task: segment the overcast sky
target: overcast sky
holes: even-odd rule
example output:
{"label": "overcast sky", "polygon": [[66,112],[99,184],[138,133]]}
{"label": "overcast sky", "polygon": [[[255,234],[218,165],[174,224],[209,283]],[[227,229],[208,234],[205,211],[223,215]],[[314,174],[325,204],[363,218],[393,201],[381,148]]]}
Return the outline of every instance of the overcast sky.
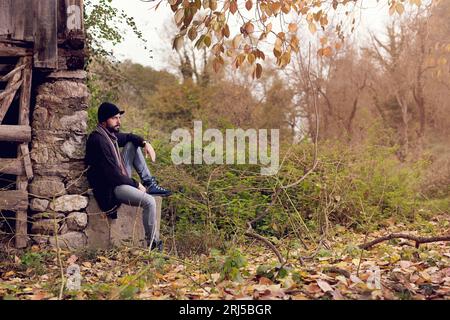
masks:
{"label": "overcast sky", "polygon": [[[152,54],[146,51],[141,41],[130,31],[126,33],[124,42],[113,48],[116,58],[120,60],[129,59],[133,61],[153,68],[159,70],[167,68],[168,55],[174,54],[171,49],[171,39],[162,39],[161,35],[166,35],[167,24],[173,22],[173,15],[167,3],[162,3],[156,11],[153,8],[157,2],[143,2],[139,0],[113,0],[112,3],[117,8],[122,9],[130,16],[134,18],[139,29],[143,32],[144,36],[148,41],[148,47],[153,50]],[[388,9],[386,6],[387,0],[380,0],[381,4],[377,4],[377,0],[363,0],[362,5],[364,8],[361,12],[361,22],[355,35],[361,42],[368,34],[368,30],[378,33],[382,32],[384,24],[389,20]],[[151,54],[154,58],[149,58]]]}

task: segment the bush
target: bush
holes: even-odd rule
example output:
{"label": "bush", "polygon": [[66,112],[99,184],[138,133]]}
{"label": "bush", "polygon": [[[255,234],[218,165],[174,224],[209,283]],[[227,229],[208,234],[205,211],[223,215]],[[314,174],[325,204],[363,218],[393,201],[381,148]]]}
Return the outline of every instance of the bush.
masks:
{"label": "bush", "polygon": [[[367,222],[371,220],[375,228],[388,218],[410,219],[414,218],[419,199],[416,188],[424,168],[424,163],[420,162],[409,164],[400,163],[395,154],[395,148],[368,145],[352,149],[335,143],[329,144],[323,143],[319,151],[319,162],[316,170],[299,184],[280,193],[278,200],[269,209],[269,214],[255,226],[256,231],[265,235],[280,238],[291,233],[317,235],[325,232],[332,224],[337,223],[356,228],[366,227]],[[313,145],[307,142],[293,146],[277,176],[265,177],[260,175],[260,167],[253,165],[185,165],[173,166],[170,159],[170,144],[159,141],[153,141],[157,145],[158,165],[149,164],[152,171],[164,185],[176,191],[174,196],[168,198],[163,209],[163,214],[170,227],[174,230],[181,245],[187,241],[199,247],[203,246],[201,252],[205,252],[210,246],[215,246],[222,241],[235,241],[247,227],[247,223],[263,212],[270,204],[273,191],[277,184],[277,179],[286,185],[295,181],[309,169],[312,163]],[[284,147],[280,159],[287,153],[288,147]]]}

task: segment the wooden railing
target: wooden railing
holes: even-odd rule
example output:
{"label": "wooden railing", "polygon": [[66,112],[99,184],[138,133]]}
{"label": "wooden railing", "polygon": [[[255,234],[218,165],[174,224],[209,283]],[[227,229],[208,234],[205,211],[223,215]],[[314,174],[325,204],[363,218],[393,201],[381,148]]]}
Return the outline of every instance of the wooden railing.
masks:
{"label": "wooden railing", "polygon": [[[9,57],[18,57],[18,61],[11,71],[0,77],[0,82],[6,83],[4,91],[0,91],[0,141],[17,142],[17,159],[0,159],[0,174],[12,174],[17,176],[16,181],[16,190],[8,190],[0,191],[0,210],[16,211],[16,220],[15,241],[16,247],[21,248],[26,247],[27,241],[28,181],[33,178],[33,171],[30,157],[28,144],[31,140],[31,129],[29,121],[30,113],[30,101],[32,77],[32,57],[30,51],[28,56],[25,49],[21,48],[2,46],[0,43],[0,63],[4,58],[7,62]],[[17,125],[6,125],[2,124],[6,114],[11,107],[16,96],[19,100],[19,104],[18,121]]]}

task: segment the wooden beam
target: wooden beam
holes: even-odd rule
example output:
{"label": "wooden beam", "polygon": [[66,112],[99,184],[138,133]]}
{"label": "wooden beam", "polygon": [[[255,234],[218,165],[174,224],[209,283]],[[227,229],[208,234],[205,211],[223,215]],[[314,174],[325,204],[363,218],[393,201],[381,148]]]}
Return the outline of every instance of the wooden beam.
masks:
{"label": "wooden beam", "polygon": [[17,142],[30,142],[31,140],[31,128],[30,126],[8,125],[0,125],[0,141]]}
{"label": "wooden beam", "polygon": [[22,248],[26,248],[27,246],[27,241],[28,237],[27,235],[28,231],[27,224],[28,215],[27,211],[17,211],[16,214],[16,221],[15,226],[16,224],[15,237],[15,247],[20,249]]}
{"label": "wooden beam", "polygon": [[15,93],[20,87],[22,83],[21,79],[20,81],[19,81],[15,83],[4,91],[0,93],[0,100],[2,100],[7,97],[13,93]]}
{"label": "wooden beam", "polygon": [[17,175],[17,176],[24,175],[26,174],[23,162],[19,159],[0,159],[0,173],[4,174]]}
{"label": "wooden beam", "polygon": [[22,192],[26,194],[27,207],[23,209],[19,209],[16,211],[15,240],[15,244],[16,248],[25,248],[27,245],[27,231],[28,209],[28,203],[29,201],[27,189],[28,187],[28,182],[27,177],[23,176],[18,176],[16,180],[16,187],[18,192]]}
{"label": "wooden beam", "polygon": [[[23,65],[25,65],[22,76],[23,83],[20,97],[19,114],[18,124],[24,126],[29,126],[30,120],[30,105],[31,97],[32,75],[32,58],[30,56],[21,58],[19,62]],[[18,146],[17,155],[23,159],[23,166],[25,169],[26,176],[18,175],[16,182],[16,189],[26,192],[28,188],[28,183],[33,177],[33,173],[31,161],[29,153],[29,148],[28,143],[24,143]],[[27,246],[27,225],[28,211],[16,211],[16,219],[15,242],[16,248],[23,248]]]}
{"label": "wooden beam", "polygon": [[23,64],[21,65],[14,68],[14,69],[4,76],[3,75],[0,79],[0,82],[7,81],[13,77],[16,73],[24,69],[25,67],[25,65]]}
{"label": "wooden beam", "polygon": [[33,177],[33,173],[30,155],[28,145],[26,142],[25,144],[21,144],[19,147],[21,151],[21,157],[23,157],[23,161],[25,169],[26,176],[30,181]]}
{"label": "wooden beam", "polygon": [[30,121],[30,104],[31,98],[32,76],[32,56],[28,56],[20,59],[21,64],[25,66],[22,76],[23,83],[21,92],[19,110],[19,120],[18,125],[29,125]]}
{"label": "wooden beam", "polygon": [[15,47],[10,47],[2,46],[0,43],[0,57],[14,57],[27,56],[32,54],[32,52],[29,48]]}
{"label": "wooden beam", "polygon": [[12,4],[12,0],[0,0],[0,35],[8,35],[12,33],[12,21],[11,12]]}
{"label": "wooden beam", "polygon": [[[21,81],[22,76],[22,72],[15,72],[12,76],[11,80],[8,83],[3,94],[8,93],[3,99],[3,101],[2,102],[0,97],[0,124],[1,124],[15,96],[17,91],[21,85],[23,81],[22,79]],[[16,67],[16,68],[20,68],[21,64],[21,60]],[[0,96],[1,98],[1,93]]]}
{"label": "wooden beam", "polygon": [[11,9],[11,13],[14,30],[13,30],[11,38],[17,40],[22,40],[33,41],[33,37],[34,13],[34,0],[14,0],[14,4]]}
{"label": "wooden beam", "polygon": [[34,65],[36,68],[55,69],[57,68],[58,61],[57,48],[57,9],[56,0],[40,0],[36,2],[36,16],[38,17],[35,21],[35,44]]}
{"label": "wooden beam", "polygon": [[18,190],[12,190],[8,191],[0,191],[0,210],[23,211],[28,210],[28,194],[26,191]]}

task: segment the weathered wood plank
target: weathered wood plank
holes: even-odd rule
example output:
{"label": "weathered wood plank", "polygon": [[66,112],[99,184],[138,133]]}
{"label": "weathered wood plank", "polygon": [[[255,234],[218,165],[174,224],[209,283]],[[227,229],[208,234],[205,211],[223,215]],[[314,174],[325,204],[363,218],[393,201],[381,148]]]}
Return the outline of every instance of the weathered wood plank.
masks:
{"label": "weathered wood plank", "polygon": [[2,100],[7,97],[11,94],[16,92],[21,85],[22,84],[22,80],[19,81],[15,83],[4,91],[0,93],[0,100]]}
{"label": "weathered wood plank", "polygon": [[21,176],[19,175],[24,175],[26,174],[23,162],[19,159],[0,159],[0,173],[5,174],[16,175]]}
{"label": "weathered wood plank", "polygon": [[[31,97],[32,75],[32,58],[28,56],[20,59],[20,61],[25,67],[22,76],[23,82],[20,99],[19,112],[19,125],[29,126],[30,120],[30,105]],[[24,143],[20,145],[19,144],[17,153],[19,157],[23,159],[22,163],[23,163],[22,167],[24,167],[26,176],[18,175],[16,182],[17,189],[23,191],[27,191],[28,185],[28,181],[33,178],[33,173],[29,150],[28,143]],[[27,246],[27,220],[28,216],[27,211],[16,211],[16,234],[15,243],[17,248],[23,248]]]}
{"label": "weathered wood plank", "polygon": [[15,241],[15,247],[20,249],[22,248],[26,248],[27,246],[27,222],[28,216],[27,211],[17,211],[16,214],[16,220]]}
{"label": "weathered wood plank", "polygon": [[26,191],[18,190],[11,190],[7,191],[0,191],[0,210],[23,211],[28,210],[28,194]]}
{"label": "weathered wood plank", "polygon": [[12,22],[13,26],[12,39],[24,41],[34,41],[34,30],[33,32],[34,24],[34,19],[35,15],[34,10],[36,0],[14,0],[13,5],[11,9]]}
{"label": "weathered wood plank", "polygon": [[29,13],[33,19],[33,15],[29,11],[27,12],[26,8],[27,4],[24,2],[28,2],[28,10],[30,9],[30,2],[25,0],[14,0],[14,4],[11,8],[10,14],[13,24],[13,29],[11,33],[12,39],[20,40],[24,40],[25,36],[25,22]]}
{"label": "weathered wood plank", "polygon": [[27,48],[19,47],[12,47],[2,46],[0,43],[0,57],[17,57],[31,55],[32,53],[31,49]]}
{"label": "weathered wood plank", "polygon": [[30,142],[31,140],[31,128],[30,126],[8,125],[0,125],[0,141],[19,142]]}
{"label": "weathered wood plank", "polygon": [[[21,81],[22,76],[22,72],[17,72],[15,73],[14,73],[11,79],[8,83],[6,87],[4,92],[0,95],[0,124],[1,124],[15,96],[17,91],[21,85],[23,81],[22,79]],[[17,66],[18,68],[21,64],[20,60]],[[2,100],[1,95],[5,95],[5,96]],[[6,96],[4,93],[8,93]]]}
{"label": "weathered wood plank", "polygon": [[21,58],[20,62],[24,67],[22,74],[22,78],[23,82],[22,87],[20,99],[19,112],[19,120],[18,125],[29,125],[30,121],[30,104],[31,98],[32,76],[32,60],[31,56]]}
{"label": "weathered wood plank", "polygon": [[33,177],[33,173],[30,155],[29,151],[28,144],[21,144],[19,147],[21,151],[21,157],[23,157],[23,161],[25,169],[26,176],[28,180],[31,180]]}
{"label": "weathered wood plank", "polygon": [[16,67],[11,71],[7,74],[3,76],[0,78],[0,82],[3,81],[7,81],[13,77],[16,73],[24,69],[25,68],[25,64],[23,64],[21,65]]}
{"label": "weathered wood plank", "polygon": [[35,19],[35,45],[34,66],[37,68],[56,69],[58,60],[57,57],[57,9],[56,0],[39,0],[36,4],[36,16],[39,19]]}
{"label": "weathered wood plank", "polygon": [[[23,248],[27,246],[27,226],[28,214],[27,209],[21,210],[16,211],[16,221],[15,240],[15,244],[17,248]],[[22,175],[17,177],[16,182],[16,189],[19,191],[24,192],[28,195],[27,189],[28,189],[28,178]],[[27,203],[30,201],[27,195]]]}
{"label": "weathered wood plank", "polygon": [[12,4],[12,0],[0,0],[0,35],[10,35],[12,32],[12,21],[11,12]]}

